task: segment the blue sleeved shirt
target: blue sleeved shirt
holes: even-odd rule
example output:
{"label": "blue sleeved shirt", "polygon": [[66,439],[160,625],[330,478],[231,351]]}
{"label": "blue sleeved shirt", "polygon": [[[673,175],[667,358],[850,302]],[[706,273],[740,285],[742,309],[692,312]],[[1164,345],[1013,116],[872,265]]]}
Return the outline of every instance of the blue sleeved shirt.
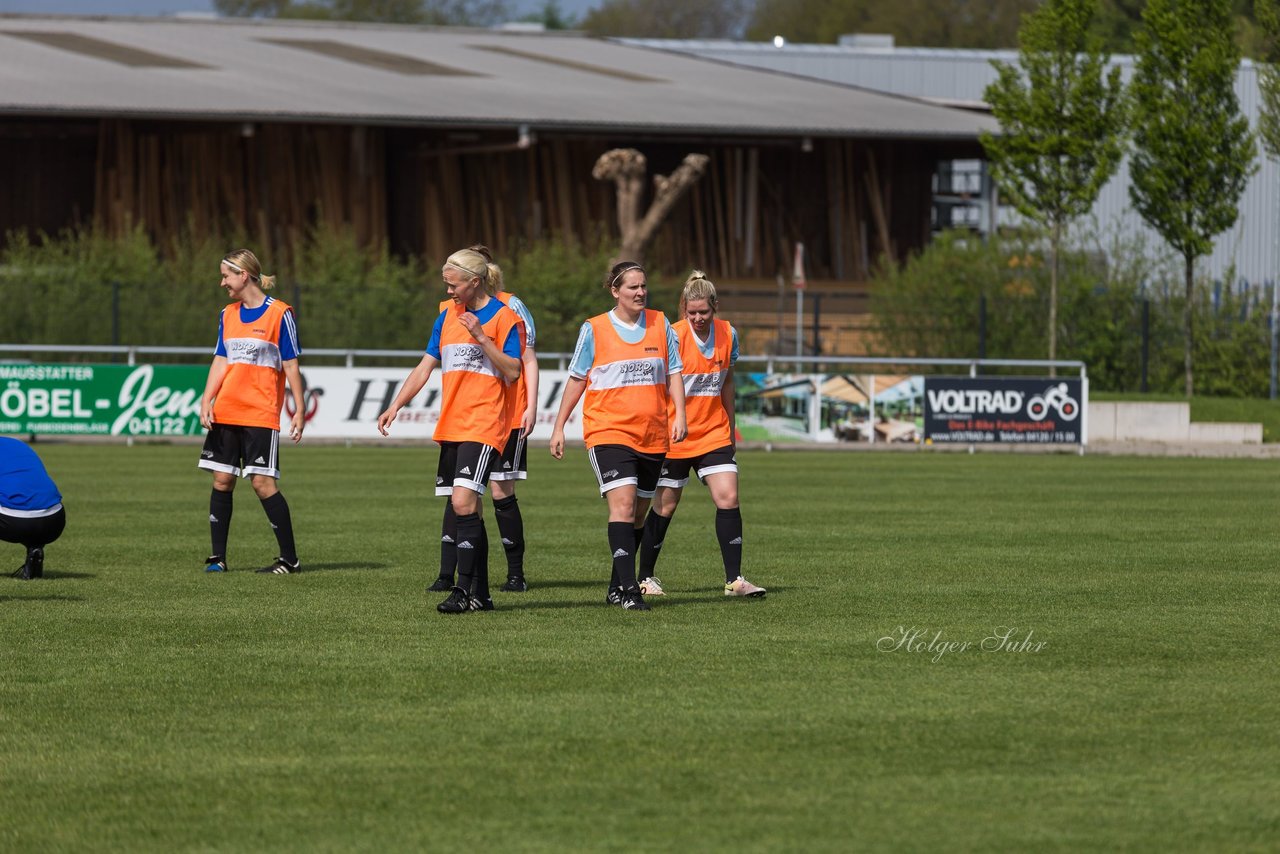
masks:
{"label": "blue sleeved shirt", "polygon": [[[584,380],[590,372],[594,359],[594,336],[590,321],[586,321],[582,326],[569,368],[571,376]],[[615,330],[626,343],[636,344],[644,340],[646,315],[642,314],[634,327],[628,326],[620,322],[612,309],[608,316]],[[683,369],[677,338],[671,325],[664,316],[663,321],[666,333],[668,354],[668,375],[681,373]]]}
{"label": "blue sleeved shirt", "polygon": [[39,516],[50,515],[48,511],[55,511],[60,506],[62,497],[35,451],[22,441],[7,437],[0,437],[0,514],[12,516]]}
{"label": "blue sleeved shirt", "polygon": [[[280,325],[279,348],[282,362],[297,359],[301,354],[293,312],[290,308],[282,316]],[[241,322],[250,323],[262,316],[274,299],[268,296],[263,305],[253,309],[247,309],[241,304],[239,308]],[[219,324],[215,355],[226,357],[222,313],[219,312]]]}
{"label": "blue sleeved shirt", "polygon": [[[434,323],[431,337],[425,352],[437,360],[441,360],[440,338],[443,325],[448,314],[447,310],[441,312]],[[513,358],[519,359],[522,353],[521,349],[522,345],[517,328],[513,326],[503,344],[501,352]],[[499,300],[492,298],[480,310],[470,312],[477,316],[481,323],[487,323],[503,306]]]}

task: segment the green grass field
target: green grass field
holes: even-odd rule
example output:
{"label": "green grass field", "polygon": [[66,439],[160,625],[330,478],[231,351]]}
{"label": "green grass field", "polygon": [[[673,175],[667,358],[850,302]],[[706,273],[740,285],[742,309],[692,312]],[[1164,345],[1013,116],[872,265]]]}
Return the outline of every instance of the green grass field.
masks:
{"label": "green grass field", "polygon": [[[307,572],[286,578],[248,573],[277,553],[253,492],[241,485],[232,529],[231,574],[206,576],[208,484],[194,447],[40,445],[66,499],[70,527],[49,550],[45,581],[0,580],[6,647],[0,684],[0,850],[113,850],[1274,850],[1280,835],[1280,670],[1275,639],[1280,462],[990,454],[741,453],[747,576],[771,590],[765,601],[725,600],[706,491],[692,486],[668,537],[660,575],[671,594],[643,614],[603,605],[608,564],[603,507],[581,450],[559,463],[533,448],[533,479],[519,487],[530,542],[528,594],[497,594],[497,612],[444,618],[425,589],[437,565],[440,500],[430,497],[435,451],[411,447],[305,447],[284,450],[285,480]],[[900,627],[972,647],[945,652],[894,647]],[[1001,626],[1041,648],[981,650]],[[6,571],[22,562],[19,547],[0,545]]]}

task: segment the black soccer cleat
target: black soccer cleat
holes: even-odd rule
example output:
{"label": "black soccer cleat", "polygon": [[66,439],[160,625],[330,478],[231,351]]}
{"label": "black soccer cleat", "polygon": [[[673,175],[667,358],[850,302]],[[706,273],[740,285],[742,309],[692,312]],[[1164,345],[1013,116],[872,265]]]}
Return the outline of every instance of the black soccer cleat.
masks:
{"label": "black soccer cleat", "polygon": [[440,576],[427,588],[428,592],[444,592],[450,590],[453,586],[453,581],[452,577],[448,577]]}
{"label": "black soccer cleat", "polygon": [[27,560],[25,567],[28,571],[31,579],[43,578],[43,563],[44,553],[42,548],[28,548]]}
{"label": "black soccer cleat", "polygon": [[606,597],[606,604],[611,605],[622,605],[621,594],[621,588],[615,587],[610,587]]}
{"label": "black soccer cleat", "polygon": [[491,597],[487,596],[483,597],[472,595],[468,597],[468,607],[470,611],[492,611],[496,608]]}
{"label": "black soccer cleat", "polygon": [[528,584],[523,576],[510,575],[500,589],[501,591],[510,592],[526,592],[528,589]]}
{"label": "black soccer cleat", "polygon": [[631,588],[620,591],[620,604],[624,610],[648,611],[652,608],[644,601],[643,596],[638,588]]}
{"label": "black soccer cleat", "polygon": [[296,561],[291,563],[282,557],[277,557],[275,561],[269,566],[256,570],[258,574],[293,574],[300,571],[300,561]]}
{"label": "black soccer cleat", "polygon": [[468,612],[470,609],[470,596],[466,591],[459,587],[451,587],[450,595],[443,601],[437,605],[437,609],[440,613],[447,614],[459,614]]}

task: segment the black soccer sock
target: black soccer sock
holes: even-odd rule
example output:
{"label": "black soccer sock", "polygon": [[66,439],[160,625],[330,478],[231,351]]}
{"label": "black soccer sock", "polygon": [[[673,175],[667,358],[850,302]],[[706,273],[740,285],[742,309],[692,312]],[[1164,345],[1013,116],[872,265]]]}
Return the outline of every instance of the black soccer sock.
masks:
{"label": "black soccer sock", "polygon": [[497,525],[505,552],[508,566],[508,577],[523,577],[523,560],[525,549],[523,522],[516,496],[512,495],[493,502]]}
{"label": "black soccer sock", "polygon": [[229,491],[221,491],[215,488],[211,492],[209,510],[212,548],[211,555],[225,559],[233,508],[233,493]]}
{"label": "black soccer sock", "polygon": [[439,577],[452,584],[457,563],[457,517],[450,500],[446,500],[445,509],[442,524],[440,546],[440,564]]}
{"label": "black soccer sock", "polygon": [[485,523],[481,516],[480,525],[479,545],[472,593],[482,599],[489,598],[489,540]]}
{"label": "black soccer sock", "polygon": [[608,527],[608,542],[612,554],[613,578],[613,585],[625,589],[638,587],[635,572],[634,529],[630,522],[609,522]]}
{"label": "black soccer sock", "polygon": [[483,528],[480,516],[475,513],[457,515],[457,586],[470,594],[475,579],[475,575],[482,545]]}
{"label": "black soccer sock", "polygon": [[646,518],[643,530],[644,538],[639,551],[639,577],[643,579],[653,577],[659,556],[671,518],[662,516],[651,509]]}
{"label": "black soccer sock", "polygon": [[732,583],[741,573],[742,547],[742,519],[739,507],[729,509],[717,509],[715,524],[716,534],[721,550],[727,584]]}
{"label": "black soccer sock", "polygon": [[277,539],[281,557],[292,564],[298,563],[289,507],[282,493],[278,492],[266,499],[261,499],[261,503]]}

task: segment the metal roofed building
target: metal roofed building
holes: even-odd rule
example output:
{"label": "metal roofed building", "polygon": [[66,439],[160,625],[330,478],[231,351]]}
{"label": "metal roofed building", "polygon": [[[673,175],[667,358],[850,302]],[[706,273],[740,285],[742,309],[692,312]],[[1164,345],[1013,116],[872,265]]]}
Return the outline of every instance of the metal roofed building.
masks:
{"label": "metal roofed building", "polygon": [[816,278],[858,278],[882,250],[899,257],[928,239],[930,182],[937,160],[976,155],[978,132],[995,126],[988,116],[882,93],[576,35],[321,22],[222,19],[57,17],[0,15],[0,158],[0,228],[60,228],[79,218],[114,230],[136,221],[161,234],[185,227],[241,226],[279,245],[316,220],[350,224],[363,239],[390,238],[393,248],[435,257],[480,238],[493,244],[550,233],[586,234],[613,220],[613,188],[589,179],[595,157],[614,146],[637,147],[649,157],[651,172],[666,173],[690,151],[710,154],[713,166],[662,234],[654,251],[681,268],[697,263],[724,276],[770,277],[787,265],[791,242],[805,240]]}
{"label": "metal roofed building", "polygon": [[[939,104],[985,109],[984,90],[996,78],[992,60],[1016,64],[1019,56],[1014,50],[990,51],[895,47],[890,40],[861,39],[869,44],[857,45],[859,37],[845,38],[853,44],[830,45],[753,43],[749,42],[626,39],[624,43],[690,54],[745,66],[865,87],[878,91],[915,97]],[[1199,261],[1198,272],[1215,279],[1223,279],[1234,265],[1236,274],[1256,285],[1276,278],[1280,265],[1280,166],[1260,153],[1259,166],[1240,201],[1238,223],[1217,238],[1212,253]],[[1139,236],[1154,252],[1170,252],[1159,236],[1145,225],[1130,204],[1128,158],[1103,189],[1089,219],[1101,233]],[[1242,113],[1256,129],[1261,103],[1256,65],[1244,60],[1237,75],[1236,90]],[[1134,65],[1134,57],[1118,55],[1111,59],[1128,80]]]}

